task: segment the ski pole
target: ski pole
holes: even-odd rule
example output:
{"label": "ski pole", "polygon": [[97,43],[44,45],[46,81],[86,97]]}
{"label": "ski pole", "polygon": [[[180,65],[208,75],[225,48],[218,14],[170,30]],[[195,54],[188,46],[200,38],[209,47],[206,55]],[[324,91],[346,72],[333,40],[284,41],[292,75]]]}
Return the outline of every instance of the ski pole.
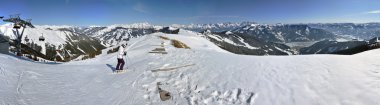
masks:
{"label": "ski pole", "polygon": [[126,54],[127,65],[127,69],[128,69],[130,65],[129,66],[130,62],[129,64],[130,60],[128,54]]}
{"label": "ski pole", "polygon": [[125,58],[127,61],[127,69],[128,69],[130,65],[129,66],[130,59],[129,61],[128,52],[125,57]]}

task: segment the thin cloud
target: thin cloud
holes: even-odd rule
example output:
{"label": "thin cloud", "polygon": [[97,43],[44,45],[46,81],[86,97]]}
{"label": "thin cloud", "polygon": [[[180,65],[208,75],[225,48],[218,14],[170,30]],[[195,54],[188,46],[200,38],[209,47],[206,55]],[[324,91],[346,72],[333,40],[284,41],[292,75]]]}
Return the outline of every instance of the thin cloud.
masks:
{"label": "thin cloud", "polygon": [[142,3],[141,2],[137,3],[137,4],[133,6],[133,10],[143,13],[148,13],[147,7]]}
{"label": "thin cloud", "polygon": [[380,14],[380,10],[375,10],[373,11],[368,11],[367,14]]}

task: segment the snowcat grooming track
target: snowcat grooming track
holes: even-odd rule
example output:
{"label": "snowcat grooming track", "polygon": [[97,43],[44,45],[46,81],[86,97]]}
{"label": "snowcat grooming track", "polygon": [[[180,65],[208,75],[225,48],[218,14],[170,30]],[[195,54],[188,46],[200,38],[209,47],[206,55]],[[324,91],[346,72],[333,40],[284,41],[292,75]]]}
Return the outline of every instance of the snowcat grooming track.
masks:
{"label": "snowcat grooming track", "polygon": [[166,52],[162,52],[152,51],[148,53],[154,53],[165,54],[169,54]]}
{"label": "snowcat grooming track", "polygon": [[166,48],[156,48],[149,52],[150,53],[156,53],[167,54],[166,50],[164,49]]}
{"label": "snowcat grooming track", "polygon": [[179,67],[165,68],[159,69],[151,70],[152,72],[165,71],[169,71],[176,70],[180,68],[192,66],[196,65],[194,64],[187,64],[189,65],[177,66]]}
{"label": "snowcat grooming track", "polygon": [[165,48],[154,48],[156,49],[152,50],[153,51],[165,51]]}

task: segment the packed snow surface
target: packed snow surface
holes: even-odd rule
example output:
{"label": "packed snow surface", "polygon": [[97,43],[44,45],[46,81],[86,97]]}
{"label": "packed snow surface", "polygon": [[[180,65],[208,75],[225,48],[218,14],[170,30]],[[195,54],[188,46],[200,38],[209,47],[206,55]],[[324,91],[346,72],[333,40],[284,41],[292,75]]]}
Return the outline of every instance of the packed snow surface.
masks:
{"label": "packed snow surface", "polygon": [[[181,31],[179,35],[172,35],[157,33],[133,39],[128,44],[128,52],[126,72],[121,74],[112,74],[116,64],[116,53],[100,55],[93,59],[82,61],[75,61],[67,63],[49,64],[34,62],[8,55],[0,54],[0,104],[5,105],[131,105],[158,104],[167,105],[176,104],[180,105],[195,104],[228,105],[232,104],[273,105],[338,105],[342,104],[349,105],[376,105],[380,104],[380,62],[380,50],[374,50],[351,56],[325,55],[281,56],[254,56],[238,55],[226,52],[194,33]],[[188,45],[192,49],[179,49],[170,45],[170,41],[157,38],[160,35],[179,40]],[[172,98],[167,101],[160,101],[157,82],[161,82],[160,88],[171,93]],[[147,53],[159,46],[163,40],[168,55]],[[175,67],[175,70],[152,72],[151,70]],[[191,65],[193,66],[180,67],[184,65]]]}

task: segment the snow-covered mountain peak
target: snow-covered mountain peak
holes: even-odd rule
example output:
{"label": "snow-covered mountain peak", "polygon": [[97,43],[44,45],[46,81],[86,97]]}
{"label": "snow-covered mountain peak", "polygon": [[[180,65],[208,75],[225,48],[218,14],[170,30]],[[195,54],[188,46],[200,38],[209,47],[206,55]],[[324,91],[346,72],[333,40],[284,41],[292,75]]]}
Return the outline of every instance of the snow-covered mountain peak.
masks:
{"label": "snow-covered mountain peak", "polygon": [[231,31],[226,31],[225,34],[228,35],[233,34]]}
{"label": "snow-covered mountain peak", "polygon": [[259,24],[250,24],[251,27],[255,27],[260,25]]}
{"label": "snow-covered mountain peak", "polygon": [[159,26],[152,25],[146,22],[144,22],[142,23],[125,24],[116,24],[108,26],[106,28],[101,30],[94,34],[97,35],[101,35],[107,32],[109,32],[114,29],[119,27],[120,28],[132,28],[143,29],[147,29],[161,27]]}
{"label": "snow-covered mountain peak", "polygon": [[196,24],[182,25],[174,24],[170,26],[180,28],[185,29],[186,29],[194,31],[200,32],[204,30],[209,29],[213,31],[225,31],[232,30],[236,28],[252,24],[257,24],[254,22],[226,22],[222,23],[217,23],[201,24]]}
{"label": "snow-covered mountain peak", "polygon": [[127,24],[116,24],[108,26],[110,28],[120,27],[127,28],[152,28],[155,26],[150,24],[151,23],[145,22],[141,22],[143,23],[139,23]]}
{"label": "snow-covered mountain peak", "polygon": [[[0,54],[0,84],[8,84],[0,86],[0,100],[3,104],[10,105],[24,104],[49,105],[53,104],[64,105],[98,105],[121,104],[125,105],[162,104],[197,104],[216,105],[220,104],[233,105],[249,105],[253,104],[268,105],[284,104],[289,105],[304,104],[308,105],[313,104],[346,104],[375,105],[379,103],[379,85],[375,82],[379,80],[378,59],[380,55],[379,50],[373,50],[354,56],[340,55],[280,56],[254,56],[240,55],[229,53],[202,37],[191,31],[182,30],[177,34],[155,33],[140,37],[131,39],[128,45],[128,53],[125,73],[118,74],[114,73],[118,53],[103,54],[93,59],[82,61],[77,61],[61,64],[53,65],[31,62],[8,55]],[[164,40],[159,38],[162,34],[171,39],[175,39],[182,42],[190,47],[190,49],[177,48],[171,45],[171,40]],[[149,52],[160,46],[154,46],[164,42],[166,55],[150,53]],[[164,101],[159,97],[163,90],[170,93],[171,99]]]}
{"label": "snow-covered mountain peak", "polygon": [[62,28],[71,28],[78,27],[79,29],[79,26],[67,25],[35,25],[36,28],[45,28],[43,29],[49,28],[54,30]]}

